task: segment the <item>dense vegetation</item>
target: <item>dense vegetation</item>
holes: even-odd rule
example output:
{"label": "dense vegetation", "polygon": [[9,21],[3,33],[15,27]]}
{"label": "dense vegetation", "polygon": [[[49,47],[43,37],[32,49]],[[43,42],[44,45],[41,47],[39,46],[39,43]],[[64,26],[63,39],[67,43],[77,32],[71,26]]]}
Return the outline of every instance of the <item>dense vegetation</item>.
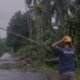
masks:
{"label": "dense vegetation", "polygon": [[6,38],[2,38],[4,39],[0,39],[0,56],[4,53],[8,51],[8,48],[6,42]]}
{"label": "dense vegetation", "polygon": [[[80,27],[80,8],[79,10],[80,2],[77,0],[45,0],[25,0],[25,5],[27,5],[26,9],[26,13],[23,13],[23,14],[19,11],[14,14],[10,20],[9,25],[7,29],[7,42],[8,46],[12,48],[15,53],[16,51],[16,55],[21,56],[26,58],[30,58],[35,61],[37,61],[40,65],[40,62],[43,62],[44,64],[45,59],[53,59],[55,56],[53,49],[51,48],[51,44],[57,40],[59,40],[62,36],[67,35],[71,35],[73,38],[73,43],[78,46],[75,48],[77,49],[77,53],[79,53],[80,51],[79,52],[80,35],[79,37],[80,31],[79,33]],[[17,36],[10,32],[14,32],[19,34],[21,35],[17,35]]]}

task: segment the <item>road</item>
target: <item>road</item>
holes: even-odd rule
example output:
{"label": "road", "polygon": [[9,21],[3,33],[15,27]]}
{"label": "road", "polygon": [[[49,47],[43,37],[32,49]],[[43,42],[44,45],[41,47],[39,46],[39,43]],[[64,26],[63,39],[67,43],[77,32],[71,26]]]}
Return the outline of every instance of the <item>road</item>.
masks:
{"label": "road", "polygon": [[28,72],[15,70],[0,70],[0,80],[59,80],[57,79],[55,78],[57,77],[51,77],[43,73],[33,72]]}
{"label": "road", "polygon": [[0,80],[49,80],[47,76],[45,74],[39,73],[26,72],[22,71],[12,70],[0,70]]}

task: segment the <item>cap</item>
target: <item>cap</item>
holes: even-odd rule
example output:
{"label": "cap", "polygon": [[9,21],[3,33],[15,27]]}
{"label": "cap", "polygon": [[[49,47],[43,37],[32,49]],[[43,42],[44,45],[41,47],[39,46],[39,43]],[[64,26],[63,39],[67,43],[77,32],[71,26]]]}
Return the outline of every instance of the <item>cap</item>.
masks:
{"label": "cap", "polygon": [[72,40],[70,36],[64,36],[63,39],[64,42],[72,42]]}

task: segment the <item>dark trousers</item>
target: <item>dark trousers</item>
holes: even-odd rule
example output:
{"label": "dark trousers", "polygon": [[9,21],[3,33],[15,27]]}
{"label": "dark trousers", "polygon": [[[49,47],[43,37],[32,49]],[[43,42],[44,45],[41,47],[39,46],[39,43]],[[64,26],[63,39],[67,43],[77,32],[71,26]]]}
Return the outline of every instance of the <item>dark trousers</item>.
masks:
{"label": "dark trousers", "polygon": [[75,72],[65,72],[65,73],[60,75],[60,80],[76,80],[76,76]]}

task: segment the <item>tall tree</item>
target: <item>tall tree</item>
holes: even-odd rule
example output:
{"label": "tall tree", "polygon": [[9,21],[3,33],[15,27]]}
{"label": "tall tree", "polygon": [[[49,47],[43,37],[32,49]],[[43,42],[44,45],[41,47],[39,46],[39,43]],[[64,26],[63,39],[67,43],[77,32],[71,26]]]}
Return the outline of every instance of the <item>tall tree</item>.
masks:
{"label": "tall tree", "polygon": [[[28,24],[27,19],[25,13],[23,16],[20,11],[19,11],[15,13],[12,17],[9,23],[9,25],[7,29],[8,30],[7,35],[8,39],[7,37],[7,44],[15,50],[13,51],[17,51],[17,48],[18,50],[21,46],[22,48],[22,44],[23,45],[27,44],[27,41],[26,41],[20,37],[15,35],[9,32],[11,31],[22,35],[26,37],[29,37]],[[24,44],[23,43],[24,41]]]}

